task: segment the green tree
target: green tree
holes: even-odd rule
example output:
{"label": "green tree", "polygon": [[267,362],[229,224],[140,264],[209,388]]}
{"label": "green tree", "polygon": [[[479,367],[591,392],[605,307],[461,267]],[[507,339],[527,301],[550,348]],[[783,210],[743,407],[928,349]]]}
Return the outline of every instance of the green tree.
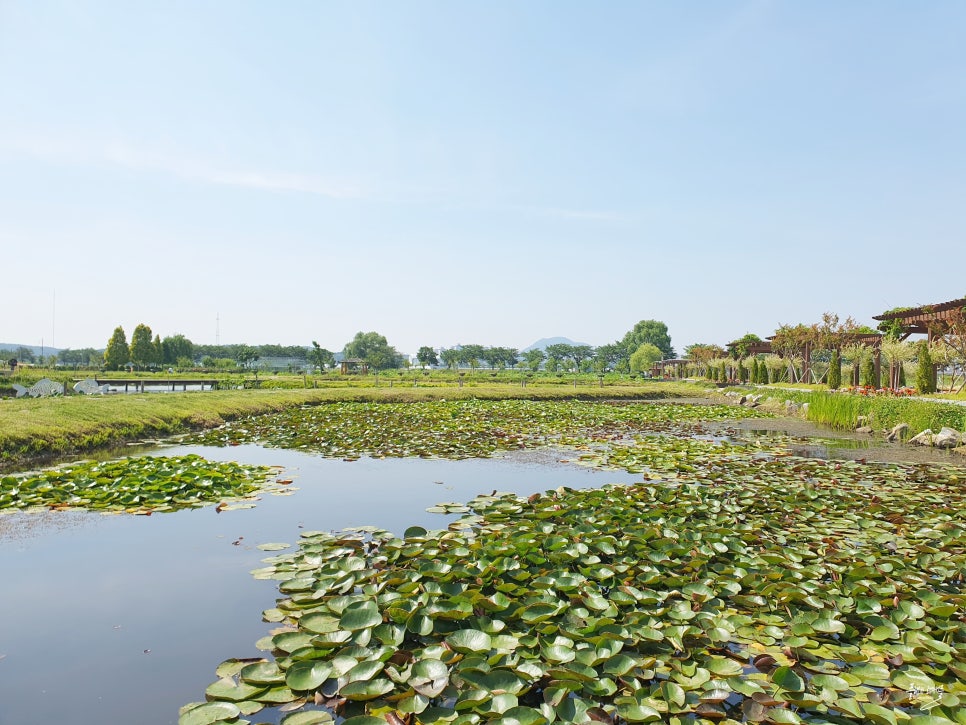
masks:
{"label": "green tree", "polygon": [[346,344],[343,351],[345,357],[364,360],[369,368],[376,371],[386,369],[397,368],[401,367],[401,357],[395,349],[389,345],[385,337],[375,332],[364,333],[360,331],[355,336],[352,341]]}
{"label": "green tree", "polygon": [[161,363],[167,365],[177,364],[182,367],[179,362],[182,358],[187,358],[193,360],[195,355],[193,343],[182,334],[166,337],[161,341],[162,354]]}
{"label": "green tree", "polygon": [[540,349],[532,349],[523,353],[522,355],[526,368],[533,372],[536,372],[547,356],[544,351]]}
{"label": "green tree", "polygon": [[675,353],[671,345],[671,341],[666,323],[654,320],[641,320],[629,331],[625,335],[620,343],[627,353],[628,357],[634,354],[643,344],[648,343],[655,345],[662,352],[662,359],[675,358]]}
{"label": "green tree", "polygon": [[936,379],[935,370],[927,341],[921,341],[918,345],[916,387],[919,393],[924,394],[936,392]]}
{"label": "green tree", "polygon": [[152,362],[153,356],[152,331],[150,327],[142,323],[136,326],[133,332],[129,349],[130,361],[139,369],[146,367]]}
{"label": "green tree", "polygon": [[761,343],[761,338],[754,334],[749,333],[728,344],[732,355],[734,359],[744,358],[748,356],[749,352],[749,346],[754,343]]}
{"label": "green tree", "polygon": [[507,347],[500,347],[496,349],[499,351],[499,356],[498,365],[503,369],[515,367],[518,364],[520,357],[518,349]]}
{"label": "green tree", "polygon": [[443,364],[450,369],[455,369],[459,363],[460,356],[458,350],[454,348],[441,350],[440,356]]}
{"label": "green tree", "polygon": [[158,366],[162,364],[163,360],[163,346],[162,341],[159,335],[155,335],[152,345],[152,357],[151,364],[154,366]]}
{"label": "green tree", "polygon": [[479,367],[481,361],[484,357],[485,351],[483,345],[473,344],[468,345],[462,345],[459,350],[459,361],[461,365],[469,366],[473,370]]}
{"label": "green tree", "polygon": [[312,343],[312,357],[315,365],[319,368],[320,372],[324,372],[327,366],[334,366],[335,362],[334,354],[330,351],[320,346],[318,342],[313,340]]}
{"label": "green tree", "polygon": [[841,380],[842,372],[841,357],[839,352],[837,349],[833,349],[830,362],[830,366],[828,376],[828,385],[830,389],[834,390],[841,387]]}
{"label": "green tree", "polygon": [[419,347],[417,354],[417,360],[421,366],[426,367],[440,364],[435,351],[432,347],[426,346]]}
{"label": "green tree", "polygon": [[122,327],[118,326],[114,331],[108,343],[104,353],[104,364],[106,369],[113,370],[118,370],[123,368],[130,360],[130,352],[125,333]]}
{"label": "green tree", "polygon": [[251,368],[260,357],[259,351],[249,345],[240,345],[236,351],[235,358],[240,366],[247,368]]}
{"label": "green tree", "polygon": [[649,372],[653,364],[665,358],[662,350],[652,343],[642,343],[630,357],[630,371],[634,373]]}
{"label": "green tree", "polygon": [[36,356],[31,348],[24,346],[19,346],[13,356],[21,363],[32,363],[36,361]]}
{"label": "green tree", "polygon": [[583,363],[593,357],[594,353],[594,347],[587,345],[573,345],[569,353],[569,357],[573,361],[575,369],[579,370],[582,369]]}
{"label": "green tree", "polygon": [[598,373],[603,373],[610,369],[615,369],[622,353],[622,349],[618,343],[612,343],[597,347],[594,354],[594,370]]}
{"label": "green tree", "polygon": [[547,358],[548,369],[552,368],[555,372],[561,365],[564,361],[572,361],[572,356],[573,346],[565,343],[556,343],[547,346],[545,350]]}

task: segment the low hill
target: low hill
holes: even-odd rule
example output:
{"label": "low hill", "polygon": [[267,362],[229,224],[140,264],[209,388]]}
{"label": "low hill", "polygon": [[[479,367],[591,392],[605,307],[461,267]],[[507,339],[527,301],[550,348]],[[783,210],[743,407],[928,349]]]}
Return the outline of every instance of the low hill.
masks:
{"label": "low hill", "polygon": [[537,341],[520,351],[522,353],[537,349],[545,351],[548,346],[556,344],[564,344],[574,346],[579,346],[586,345],[588,343],[576,342],[564,337],[553,337],[549,338],[543,338]]}

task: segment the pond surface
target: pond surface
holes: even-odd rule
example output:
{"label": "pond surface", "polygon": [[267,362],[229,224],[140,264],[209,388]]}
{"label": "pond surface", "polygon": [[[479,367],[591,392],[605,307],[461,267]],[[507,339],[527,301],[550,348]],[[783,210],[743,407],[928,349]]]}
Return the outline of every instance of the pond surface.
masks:
{"label": "pond surface", "polygon": [[371,524],[400,534],[410,525],[444,529],[450,517],[425,512],[426,507],[444,501],[464,501],[495,490],[526,494],[564,486],[582,488],[641,480],[639,474],[600,470],[561,462],[551,449],[488,459],[367,459],[347,463],[291,451],[244,445],[228,448],[181,446],[160,449],[160,455],[198,454],[212,460],[284,466],[283,477],[294,479],[290,496],[263,496],[255,508],[216,513],[214,506],[149,516],[111,515],[83,512],[20,513],[0,515],[0,562],[3,574],[0,598],[0,725],[64,722],[79,725],[113,723],[176,724],[179,706],[201,700],[218,664],[228,657],[262,657],[254,644],[274,626],[261,621],[260,612],[275,605],[276,581],[257,581],[248,573],[274,552],[257,550],[258,543],[281,542],[297,545],[301,530],[334,530]]}

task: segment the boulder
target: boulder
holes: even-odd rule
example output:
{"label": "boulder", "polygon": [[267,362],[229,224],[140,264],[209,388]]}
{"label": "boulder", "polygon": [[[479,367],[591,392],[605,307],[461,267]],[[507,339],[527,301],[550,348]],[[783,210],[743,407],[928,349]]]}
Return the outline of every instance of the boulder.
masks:
{"label": "boulder", "polygon": [[809,408],[809,404],[810,403],[806,402],[801,405],[801,412],[803,416],[803,417],[807,417],[808,412]]}
{"label": "boulder", "polygon": [[861,434],[872,434],[874,429],[870,426],[864,425],[866,426],[861,426],[855,429],[855,432]]}
{"label": "boulder", "polygon": [[961,443],[961,436],[959,432],[951,428],[943,427],[939,433],[934,436],[933,445],[939,448],[950,449],[958,447]]}
{"label": "boulder", "polygon": [[895,442],[904,438],[908,431],[909,427],[907,423],[899,423],[887,434],[886,439],[890,442]]}
{"label": "boulder", "polygon": [[790,400],[786,400],[784,405],[786,414],[791,415],[796,414],[799,409],[799,405],[795,402]]}
{"label": "boulder", "polygon": [[933,446],[933,437],[934,435],[930,428],[925,430],[909,440],[910,444],[925,446]]}
{"label": "boulder", "polygon": [[742,395],[738,398],[737,404],[739,405],[743,405],[745,404],[747,400],[746,396]]}

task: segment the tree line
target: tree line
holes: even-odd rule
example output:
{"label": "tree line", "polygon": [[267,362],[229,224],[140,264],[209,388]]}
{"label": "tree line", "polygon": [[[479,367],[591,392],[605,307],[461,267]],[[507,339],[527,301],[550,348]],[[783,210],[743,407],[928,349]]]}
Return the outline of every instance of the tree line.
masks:
{"label": "tree line", "polygon": [[[417,363],[423,367],[444,366],[451,369],[487,367],[493,369],[523,368],[529,370],[592,372],[617,371],[626,373],[647,371],[656,360],[671,358],[675,355],[666,324],[656,320],[641,320],[619,340],[598,347],[559,343],[522,352],[510,347],[469,344],[437,350],[430,346],[421,346],[416,356]],[[217,345],[196,344],[182,334],[163,337],[154,333],[149,325],[141,323],[135,327],[129,343],[122,325],[115,328],[103,352],[90,348],[60,351],[59,364],[77,367],[96,367],[102,364],[105,369],[118,370],[128,367],[145,370],[165,367],[190,368],[200,363],[204,367],[252,367],[263,358],[290,358],[325,370],[336,365],[336,353],[322,347],[313,339],[311,346],[289,346],[266,344],[254,346],[245,344]],[[410,362],[378,332],[359,332],[342,349],[342,359],[360,360],[373,370],[393,369],[408,366]]]}

